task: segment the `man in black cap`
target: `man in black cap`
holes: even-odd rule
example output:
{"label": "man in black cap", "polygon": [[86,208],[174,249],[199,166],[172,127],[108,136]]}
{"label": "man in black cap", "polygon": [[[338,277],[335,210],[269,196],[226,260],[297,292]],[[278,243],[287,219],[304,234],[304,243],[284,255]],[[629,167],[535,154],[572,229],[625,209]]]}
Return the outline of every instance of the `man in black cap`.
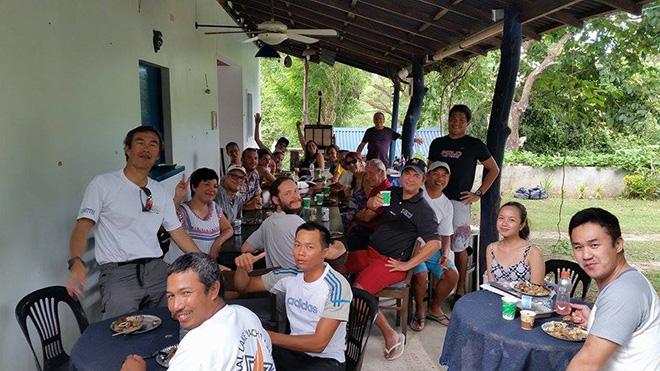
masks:
{"label": "man in black cap", "polygon": [[[389,206],[384,206],[382,192],[367,201],[367,212],[376,213],[382,206],[384,210],[380,216],[380,224],[371,236],[368,249],[350,252],[346,266],[348,272],[357,273],[353,285],[375,295],[383,289],[405,279],[407,272],[428,259],[440,248],[440,238],[438,234],[438,221],[434,211],[424,198],[422,188],[425,178],[426,165],[424,161],[414,158],[405,163],[401,176],[401,187],[390,187],[391,197]],[[383,314],[379,312],[376,321],[384,336],[385,359],[392,360],[398,358],[404,353],[405,335],[396,332],[389,324]],[[416,240],[421,237],[426,242],[414,257],[412,254]]]}

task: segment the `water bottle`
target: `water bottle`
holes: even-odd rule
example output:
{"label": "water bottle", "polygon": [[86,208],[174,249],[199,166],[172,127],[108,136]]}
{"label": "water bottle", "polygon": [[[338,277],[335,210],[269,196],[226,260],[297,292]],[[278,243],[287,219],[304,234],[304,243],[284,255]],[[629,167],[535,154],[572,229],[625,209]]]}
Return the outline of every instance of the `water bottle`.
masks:
{"label": "water bottle", "polygon": [[568,271],[562,271],[560,276],[560,280],[557,289],[557,295],[555,305],[555,311],[558,315],[565,316],[571,314],[570,297],[571,283]]}
{"label": "water bottle", "polygon": [[313,181],[314,177],[314,173],[315,167],[314,163],[310,163],[309,167],[310,177]]}

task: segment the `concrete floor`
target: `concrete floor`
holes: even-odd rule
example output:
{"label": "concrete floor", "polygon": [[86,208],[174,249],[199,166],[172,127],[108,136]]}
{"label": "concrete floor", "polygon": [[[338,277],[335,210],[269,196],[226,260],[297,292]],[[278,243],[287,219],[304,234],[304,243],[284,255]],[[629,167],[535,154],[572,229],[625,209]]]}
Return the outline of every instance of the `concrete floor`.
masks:
{"label": "concrete floor", "polygon": [[[436,322],[427,320],[424,330],[420,332],[413,331],[408,327],[405,351],[402,357],[393,361],[389,361],[384,358],[383,353],[384,341],[379,329],[374,325],[365,351],[362,369],[364,371],[378,371],[427,370],[446,370],[446,367],[439,365],[439,361],[447,329],[448,328]],[[386,311],[385,313],[391,325],[395,323],[394,311]],[[447,315],[451,317],[450,310],[445,303],[443,310]],[[394,329],[400,332],[400,326]]]}

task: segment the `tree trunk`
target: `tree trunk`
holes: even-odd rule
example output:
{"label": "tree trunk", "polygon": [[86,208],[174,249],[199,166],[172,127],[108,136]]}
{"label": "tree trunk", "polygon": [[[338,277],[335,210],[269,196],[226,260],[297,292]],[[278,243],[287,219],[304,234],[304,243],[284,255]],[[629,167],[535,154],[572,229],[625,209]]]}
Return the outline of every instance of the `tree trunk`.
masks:
{"label": "tree trunk", "polygon": [[[525,111],[528,107],[533,85],[540,75],[544,71],[551,65],[556,63],[561,53],[566,42],[574,35],[567,33],[554,45],[549,49],[548,53],[544,59],[525,79],[520,99],[517,101],[513,101],[508,121],[511,133],[507,140],[506,148],[516,150],[520,148],[523,143],[520,139],[519,134],[519,129],[520,121]],[[526,41],[521,48],[521,53],[525,54],[531,45],[531,41]]]}
{"label": "tree trunk", "polygon": [[308,78],[309,66],[307,58],[303,57],[303,89],[302,114],[303,124],[308,126],[309,122],[309,112],[308,108],[309,104],[308,99],[308,85],[309,83]]}

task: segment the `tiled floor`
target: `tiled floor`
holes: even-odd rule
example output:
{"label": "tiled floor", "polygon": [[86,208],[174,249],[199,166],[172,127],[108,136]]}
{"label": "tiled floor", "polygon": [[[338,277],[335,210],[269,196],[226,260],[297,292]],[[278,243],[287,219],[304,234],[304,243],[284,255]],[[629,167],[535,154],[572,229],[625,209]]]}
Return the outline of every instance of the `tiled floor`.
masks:
{"label": "tiled floor", "polygon": [[[425,328],[422,332],[418,332],[408,329],[408,337],[404,354],[401,358],[393,361],[387,361],[383,355],[383,347],[384,341],[379,329],[374,324],[367,346],[364,357],[362,371],[384,371],[423,370],[446,370],[446,367],[439,365],[439,360],[447,328],[436,322],[427,320]],[[391,324],[394,324],[394,312],[386,313]],[[443,310],[450,316],[449,309],[443,306]],[[400,331],[398,327],[395,330]]]}

